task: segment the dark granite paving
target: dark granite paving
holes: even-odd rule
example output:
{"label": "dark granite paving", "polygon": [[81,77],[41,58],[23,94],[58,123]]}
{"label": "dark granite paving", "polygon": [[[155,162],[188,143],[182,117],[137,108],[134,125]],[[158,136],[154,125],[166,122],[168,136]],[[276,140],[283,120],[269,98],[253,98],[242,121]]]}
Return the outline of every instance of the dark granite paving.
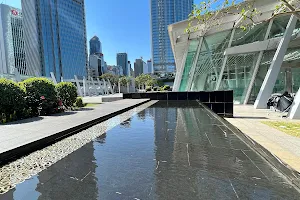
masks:
{"label": "dark granite paving", "polygon": [[152,199],[198,199],[300,199],[300,194],[286,181],[284,177],[280,174],[255,152],[246,146],[239,138],[195,102],[159,102],[153,106],[137,114],[137,115],[109,131],[103,136],[76,151],[42,172],[21,184],[7,193],[0,196],[0,200],[39,199],[87,199],[91,200],[98,199],[131,199],[135,200]]}

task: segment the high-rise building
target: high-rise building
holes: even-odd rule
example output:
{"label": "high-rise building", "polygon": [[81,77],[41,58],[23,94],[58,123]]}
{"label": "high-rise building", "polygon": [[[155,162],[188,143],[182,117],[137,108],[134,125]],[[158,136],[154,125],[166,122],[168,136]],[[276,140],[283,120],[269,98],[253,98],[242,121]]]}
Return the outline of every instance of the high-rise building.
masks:
{"label": "high-rise building", "polygon": [[59,81],[62,76],[66,79],[74,78],[74,75],[81,77],[86,75],[87,63],[86,25],[85,18],[85,13],[84,0],[31,0],[22,0],[22,6],[24,15],[24,18],[25,51],[28,59],[26,60],[27,66],[30,66],[42,76],[49,76],[52,71]]}
{"label": "high-rise building", "polygon": [[35,73],[26,68],[24,43],[23,28],[23,23],[22,14],[21,10],[4,4],[0,4],[0,74],[13,74],[16,67],[19,73],[23,75],[32,75]]}
{"label": "high-rise building", "polygon": [[184,20],[188,18],[188,16],[192,10],[193,0],[151,0],[151,13],[152,45],[152,54],[154,71],[159,72],[176,72],[175,62],[172,50],[168,33],[168,25],[172,24],[176,22]]}
{"label": "high-rise building", "polygon": [[90,55],[92,55],[98,53],[102,53],[102,46],[101,42],[97,36],[93,36],[95,37],[91,38],[89,42],[90,46]]}
{"label": "high-rise building", "polygon": [[135,63],[134,64],[134,76],[136,77],[144,73],[144,66],[147,64],[143,61],[142,57],[141,59],[136,59]]}
{"label": "high-rise building", "polygon": [[88,76],[93,78],[95,79],[102,75],[103,73],[103,67],[101,57],[97,56],[99,55],[93,54],[95,55],[90,55],[89,57],[89,61]]}
{"label": "high-rise building", "polygon": [[128,75],[126,76],[132,76],[131,72],[132,70],[131,66],[131,62],[129,60],[127,64],[128,71]]}
{"label": "high-rise building", "polygon": [[151,59],[147,61],[147,70],[149,74],[152,74],[153,73],[153,69],[152,60]]}
{"label": "high-rise building", "polygon": [[122,67],[123,71],[123,73],[125,76],[129,76],[128,61],[128,57],[127,53],[117,53],[117,58],[116,56],[117,61],[117,65]]}

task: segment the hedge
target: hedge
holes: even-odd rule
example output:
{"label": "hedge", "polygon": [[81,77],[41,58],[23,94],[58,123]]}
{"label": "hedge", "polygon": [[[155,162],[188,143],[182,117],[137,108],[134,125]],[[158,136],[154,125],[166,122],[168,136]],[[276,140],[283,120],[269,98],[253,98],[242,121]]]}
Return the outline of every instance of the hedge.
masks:
{"label": "hedge", "polygon": [[23,118],[26,113],[25,112],[25,104],[26,106],[25,99],[25,91],[16,83],[10,80],[9,80],[2,78],[0,80],[0,122],[4,123],[10,121],[12,121]]}
{"label": "hedge", "polygon": [[44,114],[54,113],[55,111],[58,107],[58,101],[56,93],[55,84],[46,78],[30,78],[20,83],[21,87],[25,90],[26,95],[25,99],[28,107],[32,112],[33,115],[37,115]]}
{"label": "hedge", "polygon": [[62,102],[64,106],[68,108],[74,106],[72,105],[76,102],[77,94],[77,89],[75,85],[69,82],[61,82],[56,85],[56,88],[58,96]]}

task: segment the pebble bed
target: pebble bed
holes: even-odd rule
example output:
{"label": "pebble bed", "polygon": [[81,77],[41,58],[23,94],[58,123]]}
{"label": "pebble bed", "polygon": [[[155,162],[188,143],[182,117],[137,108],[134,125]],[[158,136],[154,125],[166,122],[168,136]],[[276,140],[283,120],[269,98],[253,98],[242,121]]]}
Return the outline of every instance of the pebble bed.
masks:
{"label": "pebble bed", "polygon": [[156,103],[158,101],[151,101],[142,105],[125,112],[119,115],[89,128],[72,136],[66,138],[52,145],[45,148],[32,153],[8,164],[1,167],[0,170],[0,194],[3,194],[7,192],[18,184],[21,183],[49,167],[73,152],[77,150],[86,144],[94,140],[109,130],[130,118],[137,113]]}

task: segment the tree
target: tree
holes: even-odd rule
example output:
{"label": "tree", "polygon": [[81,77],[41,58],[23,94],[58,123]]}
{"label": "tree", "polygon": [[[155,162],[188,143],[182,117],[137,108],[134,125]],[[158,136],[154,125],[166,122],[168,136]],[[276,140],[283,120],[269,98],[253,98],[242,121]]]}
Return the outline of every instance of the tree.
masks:
{"label": "tree", "polygon": [[[240,15],[242,20],[249,20],[251,25],[256,25],[255,16],[257,16],[261,13],[258,8],[255,7],[255,1],[243,0],[207,0],[202,2],[198,5],[194,5],[193,9],[189,16],[189,24],[187,28],[186,27],[186,32],[190,34],[192,32],[198,29],[193,22],[196,18],[197,25],[201,25],[201,31],[205,34],[209,30],[214,27],[220,25],[224,16],[233,15]],[[293,14],[300,19],[300,11],[299,6],[300,0],[273,0],[278,1],[278,5],[274,8],[275,10],[271,18],[265,21],[268,21],[275,17],[279,15],[286,14]],[[246,31],[246,26],[242,24],[240,27]]]}
{"label": "tree", "polygon": [[100,76],[101,79],[109,80],[110,81],[112,85],[118,84],[119,78],[117,75],[109,74],[111,73],[107,73]]}
{"label": "tree", "polygon": [[145,86],[147,82],[153,80],[153,78],[148,74],[142,74],[140,75],[135,78],[135,83],[136,81],[137,85],[141,85]]}
{"label": "tree", "polygon": [[153,87],[153,86],[157,85],[158,81],[157,83],[157,80],[152,78],[151,80],[147,80],[145,84],[147,86]]}
{"label": "tree", "polygon": [[123,76],[119,78],[119,81],[122,86],[127,86],[128,83],[130,83],[130,77]]}

